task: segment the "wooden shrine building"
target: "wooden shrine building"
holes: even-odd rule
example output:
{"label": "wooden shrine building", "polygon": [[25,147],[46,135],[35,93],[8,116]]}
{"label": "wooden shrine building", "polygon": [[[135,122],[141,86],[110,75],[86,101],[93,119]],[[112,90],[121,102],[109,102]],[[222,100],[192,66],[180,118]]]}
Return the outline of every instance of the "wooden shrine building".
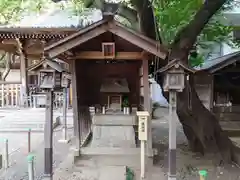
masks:
{"label": "wooden shrine building", "polygon": [[[147,37],[142,34],[124,26],[115,20],[113,15],[107,15],[101,20],[66,37],[44,48],[45,56],[50,59],[57,58],[61,56],[65,62],[69,63],[72,75],[73,103],[74,123],[75,133],[77,140],[76,147],[78,151],[81,144],[89,133],[91,125],[89,107],[99,105],[109,107],[117,107],[121,109],[123,96],[128,99],[129,107],[135,107],[139,110],[144,110],[151,111],[150,98],[150,94],[148,78],[148,68],[149,62],[156,56],[162,59],[166,58],[167,52],[158,42]],[[143,102],[141,102],[141,95],[143,98]]]}
{"label": "wooden shrine building", "polygon": [[230,54],[213,59],[205,62],[201,68],[196,74],[196,89],[200,98],[205,106],[207,108],[213,112],[220,120],[227,121],[240,121],[240,100],[239,96],[240,90],[240,62],[239,64],[240,58],[240,52],[235,52]]}

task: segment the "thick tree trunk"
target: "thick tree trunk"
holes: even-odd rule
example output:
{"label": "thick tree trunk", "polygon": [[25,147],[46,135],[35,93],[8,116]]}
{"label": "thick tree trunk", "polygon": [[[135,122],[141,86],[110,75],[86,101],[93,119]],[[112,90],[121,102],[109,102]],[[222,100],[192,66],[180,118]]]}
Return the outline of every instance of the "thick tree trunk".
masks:
{"label": "thick tree trunk", "polygon": [[184,132],[189,142],[190,148],[195,152],[199,152],[204,155],[210,154],[214,156],[218,163],[224,163],[222,162],[229,163],[234,162],[238,164],[240,162],[237,154],[239,150],[235,146],[231,141],[226,133],[222,129],[217,118],[210,111],[204,107],[197,94],[194,86],[193,75],[188,82],[184,92],[178,94],[177,112],[180,122],[182,123]]}

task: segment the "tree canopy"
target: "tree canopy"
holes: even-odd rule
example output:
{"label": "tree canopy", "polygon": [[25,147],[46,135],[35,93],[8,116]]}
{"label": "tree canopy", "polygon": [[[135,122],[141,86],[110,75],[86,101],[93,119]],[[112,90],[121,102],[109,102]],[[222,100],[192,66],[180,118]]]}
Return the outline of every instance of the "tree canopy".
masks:
{"label": "tree canopy", "polygon": [[[196,13],[202,5],[202,0],[155,0],[152,4],[154,11],[158,28],[160,33],[161,39],[163,44],[170,46],[179,31],[189,23],[194,17]],[[215,15],[208,23],[204,28],[199,36],[198,35],[197,41],[195,44],[198,52],[196,56],[190,58],[191,65],[196,66],[202,63],[204,59],[204,56],[212,51],[216,43],[220,43],[224,42],[228,44],[235,45],[230,36],[232,30],[232,26],[226,26],[222,24],[224,17],[223,11],[227,8],[223,9]],[[15,23],[21,20],[24,15],[32,12],[36,12],[47,11],[51,6],[55,6],[57,8],[64,8],[63,4],[55,3],[51,0],[38,0],[34,1],[30,0],[0,0],[0,23],[3,24]],[[69,0],[67,3],[73,11],[73,13],[78,13],[82,11],[84,6],[87,7],[92,7],[101,8],[103,0]],[[119,2],[128,8],[128,11],[134,7],[133,4],[136,3],[134,0],[123,0]],[[133,18],[129,15],[130,11],[126,16],[127,11],[125,9],[124,13],[119,12],[120,16],[125,14],[125,18],[129,20],[131,25],[136,27],[133,21],[138,20]],[[232,2],[227,5],[228,10],[233,4],[233,2]],[[57,2],[58,0],[54,0]]]}
{"label": "tree canopy", "polygon": [[[157,20],[159,29],[163,43],[169,45],[173,42],[178,32],[190,22],[194,17],[196,13],[202,5],[202,0],[167,0],[161,1],[163,0],[154,1],[154,7],[155,13]],[[216,13],[206,25],[198,37],[195,45],[197,49],[198,53],[194,57],[190,57],[190,62],[192,66],[196,66],[202,63],[204,59],[213,49],[217,43],[226,43],[230,45],[235,45],[231,37],[232,27],[224,25],[223,22],[225,20],[224,13],[225,10],[228,10],[233,7],[233,3],[229,3],[229,4]]]}

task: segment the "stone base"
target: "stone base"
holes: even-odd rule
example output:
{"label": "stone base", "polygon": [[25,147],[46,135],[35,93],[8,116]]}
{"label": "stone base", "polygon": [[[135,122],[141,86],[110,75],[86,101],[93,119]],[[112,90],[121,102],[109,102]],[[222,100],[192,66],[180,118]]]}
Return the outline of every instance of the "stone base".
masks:
{"label": "stone base", "polygon": [[74,157],[76,157],[80,156],[80,150],[75,148],[72,148],[70,149]]}
{"label": "stone base", "polygon": [[68,139],[61,139],[57,141],[60,143],[67,144],[71,141]]}
{"label": "stone base", "polygon": [[107,126],[101,125],[103,126],[94,125],[93,128],[93,132],[91,146],[89,147],[95,148],[99,147],[118,148],[136,148],[135,136],[135,132],[133,126]]}
{"label": "stone base", "polygon": [[130,126],[137,125],[137,119],[136,115],[132,115],[114,114],[95,114],[92,120],[92,124],[95,125],[115,126]]}
{"label": "stone base", "polygon": [[[94,148],[90,147],[85,147],[80,149],[80,154],[83,155],[137,155],[140,159],[140,155],[141,149],[139,148],[116,148],[102,147],[98,147]],[[153,149],[151,149],[150,151],[149,149],[149,154],[151,154],[153,155]],[[149,156],[146,152],[146,156],[151,157],[153,157],[154,156]]]}

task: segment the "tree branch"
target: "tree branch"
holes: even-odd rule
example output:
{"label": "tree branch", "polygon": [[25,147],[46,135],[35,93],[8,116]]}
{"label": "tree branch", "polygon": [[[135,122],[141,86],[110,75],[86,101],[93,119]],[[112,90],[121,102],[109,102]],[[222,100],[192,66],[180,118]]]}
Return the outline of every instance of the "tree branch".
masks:
{"label": "tree branch", "polygon": [[123,4],[119,4],[118,16],[119,15],[123,17],[128,20],[131,24],[135,26],[137,23],[138,25],[138,15],[137,11]]}
{"label": "tree branch", "polygon": [[117,14],[122,17],[128,20],[133,26],[133,27],[137,27],[136,25],[138,22],[138,12],[133,9],[121,3],[110,3],[106,2],[103,0],[84,0],[84,5],[86,8],[90,8],[93,7],[102,10],[104,9],[104,5],[109,5],[118,6],[118,9]]}
{"label": "tree branch", "polygon": [[189,52],[196,41],[198,36],[214,14],[220,9],[227,0],[206,0],[204,4],[203,4],[201,8],[196,14],[191,22],[178,33],[172,45],[172,51],[173,49],[177,50],[176,49],[183,51],[185,55],[188,55]]}

